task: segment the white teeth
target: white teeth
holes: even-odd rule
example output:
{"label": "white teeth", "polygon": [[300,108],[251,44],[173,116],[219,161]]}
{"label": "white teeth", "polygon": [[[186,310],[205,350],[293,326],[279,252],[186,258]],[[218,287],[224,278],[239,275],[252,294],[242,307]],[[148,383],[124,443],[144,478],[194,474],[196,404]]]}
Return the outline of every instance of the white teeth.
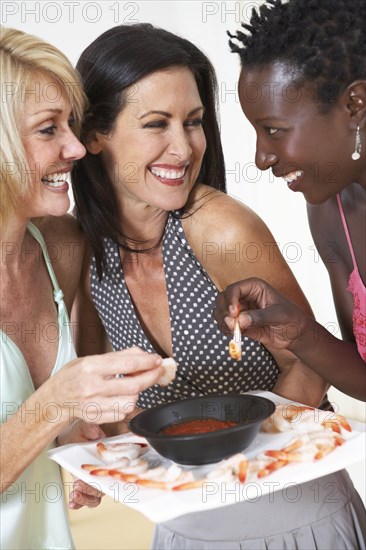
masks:
{"label": "white teeth", "polygon": [[185,169],[178,171],[172,171],[174,170],[167,171],[162,169],[152,168],[151,167],[151,171],[153,175],[166,179],[170,179],[173,180],[178,179],[183,177],[185,173]]}
{"label": "white teeth", "polygon": [[42,182],[50,187],[61,187],[67,179],[69,172],[64,173],[58,172],[60,173],[56,173],[42,177]]}
{"label": "white teeth", "polygon": [[284,178],[287,183],[291,183],[293,182],[303,174],[303,172],[299,170],[292,172],[282,177]]}

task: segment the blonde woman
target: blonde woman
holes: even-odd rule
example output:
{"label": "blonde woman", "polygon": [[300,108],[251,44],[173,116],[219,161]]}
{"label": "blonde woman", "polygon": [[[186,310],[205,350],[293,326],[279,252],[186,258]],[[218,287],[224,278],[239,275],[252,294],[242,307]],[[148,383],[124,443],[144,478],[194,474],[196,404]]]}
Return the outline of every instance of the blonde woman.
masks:
{"label": "blonde woman", "polygon": [[[1,205],[1,258],[0,269],[1,291],[0,313],[1,359],[1,544],[1,548],[73,548],[62,492],[62,485],[58,466],[47,459],[46,450],[54,445],[55,438],[65,429],[74,429],[73,438],[97,438],[103,433],[93,421],[99,424],[123,419],[133,408],[139,392],[157,381],[162,372],[161,357],[134,349],[105,355],[76,359],[69,316],[79,279],[84,246],[82,235],[75,221],[67,214],[69,203],[67,178],[74,162],[86,153],[76,136],[84,108],[84,98],[77,75],[64,55],[52,46],[34,37],[14,29],[2,29],[0,47],[2,80]],[[84,483],[78,482],[71,496],[71,507],[96,506],[101,498],[95,491],[86,495]],[[121,378],[118,374],[131,374]]]}

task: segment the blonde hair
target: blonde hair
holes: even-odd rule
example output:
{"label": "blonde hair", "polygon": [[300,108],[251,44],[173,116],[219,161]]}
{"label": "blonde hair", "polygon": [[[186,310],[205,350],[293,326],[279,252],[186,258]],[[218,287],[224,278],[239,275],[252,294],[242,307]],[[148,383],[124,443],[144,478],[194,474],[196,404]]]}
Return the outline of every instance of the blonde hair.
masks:
{"label": "blonde hair", "polygon": [[78,75],[65,55],[52,45],[36,37],[15,29],[1,27],[0,32],[0,68],[2,80],[1,101],[1,155],[0,220],[3,224],[15,211],[21,198],[26,197],[30,191],[30,180],[27,160],[19,129],[24,108],[24,92],[30,85],[36,75],[47,76],[57,81],[66,92],[72,106],[75,123],[74,130],[78,137],[86,101]]}

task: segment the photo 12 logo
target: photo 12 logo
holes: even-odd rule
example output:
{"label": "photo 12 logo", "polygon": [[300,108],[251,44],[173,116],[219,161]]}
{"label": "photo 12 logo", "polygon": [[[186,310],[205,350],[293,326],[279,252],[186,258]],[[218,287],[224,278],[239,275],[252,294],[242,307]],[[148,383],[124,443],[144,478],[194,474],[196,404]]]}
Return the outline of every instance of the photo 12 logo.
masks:
{"label": "photo 12 logo", "polygon": [[262,0],[246,0],[242,1],[220,1],[202,2],[201,14],[203,23],[208,23],[216,19],[223,23],[227,23],[231,24],[235,23],[239,24],[243,21],[249,21],[253,10],[257,8],[263,3]]}
{"label": "photo 12 logo", "polygon": [[82,21],[91,24],[99,23],[104,20],[108,21],[112,20],[114,24],[123,23],[131,24],[139,22],[138,15],[140,9],[139,2],[125,2],[117,1],[113,2],[103,1],[98,2],[92,1],[40,1],[36,2],[26,1],[4,1],[0,4],[1,14],[1,23],[5,25],[15,25],[18,23],[45,23],[49,24],[58,23],[73,23]]}

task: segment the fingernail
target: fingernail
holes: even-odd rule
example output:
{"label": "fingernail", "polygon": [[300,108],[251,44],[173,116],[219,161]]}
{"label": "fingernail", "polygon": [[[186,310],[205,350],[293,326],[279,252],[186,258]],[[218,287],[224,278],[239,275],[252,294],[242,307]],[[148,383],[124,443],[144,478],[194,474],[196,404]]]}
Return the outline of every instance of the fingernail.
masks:
{"label": "fingernail", "polygon": [[247,328],[252,324],[252,320],[251,316],[247,313],[244,313],[240,315],[239,319],[239,323],[242,328]]}
{"label": "fingernail", "polygon": [[101,437],[101,432],[99,427],[95,426],[91,427],[90,426],[90,430],[87,436],[90,439],[97,439]]}
{"label": "fingernail", "polygon": [[234,320],[230,317],[225,317],[225,319],[224,320],[229,329],[232,330],[234,329]]}

